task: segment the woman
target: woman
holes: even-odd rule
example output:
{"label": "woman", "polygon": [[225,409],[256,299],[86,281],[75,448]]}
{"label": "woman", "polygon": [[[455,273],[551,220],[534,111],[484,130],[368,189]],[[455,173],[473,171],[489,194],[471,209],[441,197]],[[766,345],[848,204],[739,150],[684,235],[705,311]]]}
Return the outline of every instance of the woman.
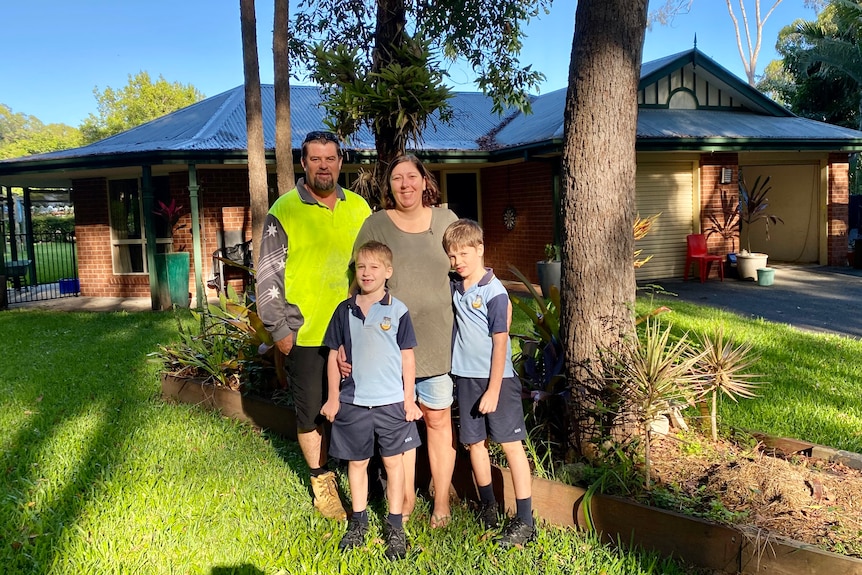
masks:
{"label": "woman", "polygon": [[[407,305],[416,334],[418,344],[415,349],[416,371],[416,392],[427,431],[427,448],[434,492],[431,528],[447,526],[451,515],[449,494],[455,459],[451,415],[453,384],[450,377],[453,316],[448,274],[451,265],[441,243],[444,230],[458,218],[451,210],[435,207],[439,202],[439,189],[433,176],[414,155],[402,155],[394,160],[388,170],[384,209],[373,214],[365,221],[358,234],[355,247],[372,239],[387,245],[393,252],[393,276],[387,281],[391,293]],[[407,492],[403,508],[405,521],[415,506],[414,480],[416,450],[411,450],[413,462],[405,458]]]}

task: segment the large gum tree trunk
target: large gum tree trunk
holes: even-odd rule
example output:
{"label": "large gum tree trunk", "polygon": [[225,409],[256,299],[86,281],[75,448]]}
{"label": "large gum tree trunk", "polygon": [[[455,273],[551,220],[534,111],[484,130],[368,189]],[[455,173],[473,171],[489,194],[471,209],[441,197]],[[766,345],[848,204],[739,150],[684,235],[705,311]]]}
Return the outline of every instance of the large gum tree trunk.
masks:
{"label": "large gum tree trunk", "polygon": [[[647,0],[578,0],[565,115],[565,142],[563,147],[561,212],[563,225],[562,312],[563,337],[567,356],[567,375],[576,387],[589,385],[588,373],[595,370],[599,350],[615,348],[622,339],[631,336],[634,330],[633,309],[635,294],[633,221],[636,215],[635,202],[637,92],[647,16]],[[573,409],[583,408],[578,402],[591,401],[576,393]]]}

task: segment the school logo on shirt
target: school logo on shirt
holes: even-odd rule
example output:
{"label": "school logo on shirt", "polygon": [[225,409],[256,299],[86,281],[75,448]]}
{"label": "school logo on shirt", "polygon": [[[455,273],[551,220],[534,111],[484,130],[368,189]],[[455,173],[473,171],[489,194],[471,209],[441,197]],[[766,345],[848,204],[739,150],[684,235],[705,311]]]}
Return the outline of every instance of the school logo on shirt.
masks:
{"label": "school logo on shirt", "polygon": [[477,295],[473,301],[472,303],[472,307],[476,309],[479,309],[482,305],[482,299],[480,295]]}
{"label": "school logo on shirt", "polygon": [[389,317],[384,317],[382,322],[380,323],[380,327],[383,331],[387,331],[390,330],[391,326],[391,318]]}

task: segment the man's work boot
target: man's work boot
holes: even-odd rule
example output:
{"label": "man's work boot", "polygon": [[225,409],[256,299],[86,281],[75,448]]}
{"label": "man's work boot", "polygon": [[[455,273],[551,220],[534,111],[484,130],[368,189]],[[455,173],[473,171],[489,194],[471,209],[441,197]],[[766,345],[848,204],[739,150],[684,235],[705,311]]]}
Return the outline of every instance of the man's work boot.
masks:
{"label": "man's work boot", "polygon": [[319,476],[310,478],[313,495],[313,502],[314,506],[323,516],[331,519],[346,520],[346,512],[340,499],[338,492],[335,474],[331,470]]}

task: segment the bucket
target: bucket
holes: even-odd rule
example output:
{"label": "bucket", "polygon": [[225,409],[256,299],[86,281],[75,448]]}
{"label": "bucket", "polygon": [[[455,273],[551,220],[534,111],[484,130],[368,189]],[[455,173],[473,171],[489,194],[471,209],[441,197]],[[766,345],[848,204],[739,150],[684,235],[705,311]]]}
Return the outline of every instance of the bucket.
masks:
{"label": "bucket", "polygon": [[771,286],[774,280],[775,270],[774,268],[770,268],[757,268],[757,279],[758,285],[763,286]]}
{"label": "bucket", "polygon": [[80,287],[79,280],[75,278],[65,278],[59,280],[59,287],[61,295],[73,294],[77,295],[80,291]]}

